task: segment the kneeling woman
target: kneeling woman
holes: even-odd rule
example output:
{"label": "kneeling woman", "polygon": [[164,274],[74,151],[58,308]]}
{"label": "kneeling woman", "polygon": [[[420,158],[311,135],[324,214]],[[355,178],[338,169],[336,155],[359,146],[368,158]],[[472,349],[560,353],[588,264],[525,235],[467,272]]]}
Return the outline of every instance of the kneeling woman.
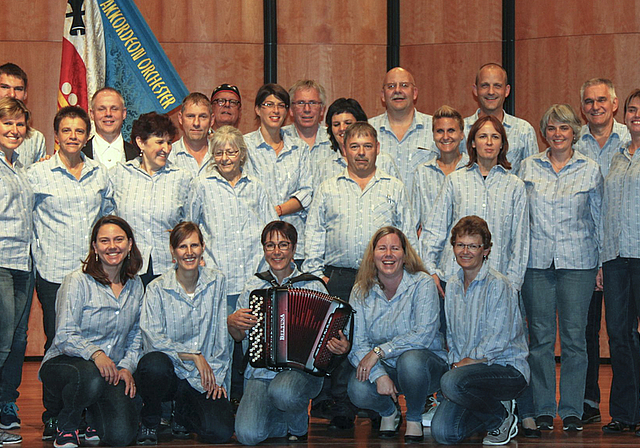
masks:
{"label": "kneeling woman", "polygon": [[356,406],[380,412],[381,418],[379,437],[394,437],[401,423],[400,411],[396,404],[398,394],[404,393],[407,407],[405,441],[418,442],[423,440],[421,417],[427,397],[440,388],[440,378],[447,369],[439,320],[440,303],[434,280],[425,270],[419,257],[402,232],[394,227],[383,227],[375,233],[365,252],[350,299],[355,312],[355,326],[352,350],[348,359],[356,368],[356,372],[349,382],[348,391],[349,397]]}
{"label": "kneeling woman", "polygon": [[[308,414],[309,400],[319,395],[324,379],[299,370],[286,370],[277,372],[261,368],[254,368],[249,365],[245,371],[245,380],[244,393],[237,412],[235,426],[237,440],[245,445],[255,445],[269,438],[284,437],[293,442],[306,440],[308,431]],[[326,293],[326,288],[319,279],[314,280],[296,281],[301,274],[292,260],[296,251],[297,232],[294,226],[284,221],[273,221],[265,226],[261,238],[265,258],[269,265],[269,270],[249,280],[237,303],[237,310],[228,317],[229,332],[237,342],[245,339],[247,331],[257,324],[256,318],[249,306],[249,297],[252,290],[294,283],[298,287]],[[327,345],[334,354],[345,354],[349,349],[349,343],[342,333],[339,339],[332,339]]]}
{"label": "kneeling woman", "polygon": [[160,423],[162,402],[175,400],[174,420],[180,428],[179,435],[187,436],[189,432],[194,432],[206,443],[220,443],[228,441],[233,433],[233,420],[232,409],[223,386],[230,361],[226,317],[227,286],[225,277],[218,269],[200,267],[204,246],[203,237],[197,225],[192,222],[181,222],[170,233],[170,251],[177,265],[149,284],[145,293],[141,318],[145,354],[139,363],[136,379],[144,404],[141,414],[141,425],[137,444],[157,444],[157,430]]}
{"label": "kneeling woman", "polygon": [[517,292],[506,277],[485,263],[491,249],[491,234],[485,221],[477,216],[468,216],[461,219],[451,230],[451,242],[456,260],[462,269],[448,279],[445,300],[445,310],[447,321],[447,341],[449,349],[449,362],[453,368],[441,378],[441,389],[446,399],[439,406],[432,421],[431,434],[437,442],[445,444],[457,444],[473,433],[489,431],[482,444],[489,445],[502,445],[508,443],[517,433],[517,419],[513,412],[511,403],[526,387],[529,377],[529,367],[526,360],[528,353],[522,318],[519,310]]}
{"label": "kneeling woman", "polygon": [[101,440],[108,445],[125,446],[134,440],[137,428],[137,414],[133,399],[136,393],[136,386],[132,376],[140,353],[141,337],[139,322],[143,292],[142,282],[136,274],[142,265],[142,258],[135,244],[131,228],[123,219],[115,216],[105,216],[98,220],[92,230],[90,251],[82,267],[66,276],[57,295],[56,312],[56,332],[51,346],[44,357],[40,373],[45,393],[45,417],[57,419],[57,433],[53,446],[70,448],[79,446],[78,433],[82,412],[86,407],[88,427],[85,434],[87,440]]}

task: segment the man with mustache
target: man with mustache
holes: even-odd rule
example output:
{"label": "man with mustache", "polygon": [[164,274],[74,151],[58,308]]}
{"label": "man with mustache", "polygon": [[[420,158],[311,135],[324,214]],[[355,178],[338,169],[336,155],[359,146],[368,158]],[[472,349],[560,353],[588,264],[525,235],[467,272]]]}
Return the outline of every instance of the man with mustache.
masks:
{"label": "man with mustache", "polygon": [[[390,225],[401,229],[413,246],[417,244],[416,223],[405,187],[401,181],[376,168],[376,161],[380,148],[375,128],[366,122],[355,122],[348,127],[344,136],[344,148],[347,167],[342,173],[321,183],[313,199],[309,212],[305,234],[305,260],[302,271],[311,273],[324,279],[331,294],[348,301],[355,281],[355,276],[371,236],[381,227]],[[352,367],[346,360],[332,373],[330,394],[334,402],[331,409],[332,418],[330,428],[345,429],[352,428],[356,410],[347,398],[347,386]]]}
{"label": "man with mustache", "polygon": [[521,161],[528,157],[539,152],[536,134],[531,124],[524,120],[508,114],[502,109],[506,98],[510,93],[511,87],[508,83],[507,73],[503,67],[495,63],[488,63],[480,67],[477,73],[475,83],[471,89],[479,104],[479,108],[474,115],[465,118],[465,135],[468,135],[470,129],[478,118],[488,115],[496,117],[504,126],[509,144],[509,150],[506,157],[512,166],[511,173],[518,175]]}
{"label": "man with mustache", "polygon": [[237,128],[241,117],[241,97],[238,87],[231,84],[225,83],[216,87],[213,91],[211,97],[211,102],[213,109],[213,119],[211,125],[211,131],[214,132],[222,126],[229,125]]}
{"label": "man with mustache", "polygon": [[188,171],[195,177],[203,171],[212,157],[209,148],[208,134],[212,121],[212,105],[208,98],[202,93],[194,92],[184,98],[181,109],[178,115],[178,119],[183,135],[180,139],[172,145],[172,150],[168,158],[169,162]]}
{"label": "man with mustache", "polygon": [[89,114],[95,125],[95,135],[88,140],[82,151],[86,156],[103,164],[109,169],[119,163],[135,159],[139,154],[136,148],[130,143],[124,141],[121,131],[127,112],[122,95],[115,88],[105,87],[96,92],[91,99]]}
{"label": "man with mustache", "polygon": [[411,73],[403,68],[397,67],[388,71],[383,82],[381,93],[381,100],[386,109],[385,113],[368,120],[378,133],[381,151],[390,155],[398,167],[400,178],[409,192],[413,192],[413,178],[416,167],[436,157],[438,153],[433,146],[432,117],[416,110],[415,106],[418,96],[418,89]]}

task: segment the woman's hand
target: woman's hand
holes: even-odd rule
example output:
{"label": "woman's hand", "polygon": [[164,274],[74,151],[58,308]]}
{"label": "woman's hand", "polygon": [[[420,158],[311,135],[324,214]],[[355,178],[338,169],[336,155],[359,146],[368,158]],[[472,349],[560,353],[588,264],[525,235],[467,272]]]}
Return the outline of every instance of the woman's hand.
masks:
{"label": "woman's hand", "polygon": [[125,395],[128,395],[130,398],[134,398],[136,394],[136,389],[135,382],[131,373],[128,369],[119,369],[119,376],[118,380],[121,380],[125,382]]}
{"label": "woman's hand", "polygon": [[245,332],[255,326],[257,322],[256,316],[252,314],[252,310],[249,308],[244,308],[236,311],[227,317],[227,323],[228,331],[235,341],[239,342],[243,340],[245,336]]}
{"label": "woman's hand", "polygon": [[398,391],[395,385],[388,375],[383,375],[376,380],[376,385],[378,394],[383,395],[387,395],[391,397],[394,402],[397,402],[397,397]]}
{"label": "woman's hand", "polygon": [[351,345],[350,343],[344,334],[342,330],[339,330],[338,338],[335,337],[328,341],[327,346],[328,350],[332,353],[336,355],[343,355],[349,352]]}
{"label": "woman's hand", "polygon": [[120,378],[118,369],[114,362],[108,357],[104,351],[100,350],[92,354],[92,359],[99,371],[101,376],[110,384],[114,385],[118,384]]}
{"label": "woman's hand", "polygon": [[475,359],[467,357],[453,364],[453,368],[463,367],[467,365],[469,365],[487,362],[487,358],[479,359]]}
{"label": "woman's hand", "polygon": [[201,377],[201,384],[207,393],[206,398],[210,398],[214,392],[216,388],[216,383],[212,368],[202,354],[198,354],[193,356],[193,361],[195,365],[198,370]]}
{"label": "woman's hand", "polygon": [[371,369],[375,366],[379,359],[378,355],[371,351],[359,362],[356,373],[356,378],[360,381],[368,381]]}
{"label": "woman's hand", "polygon": [[212,394],[211,393],[211,398],[215,400],[215,399],[222,398],[222,397],[227,398],[227,393],[224,387],[222,386],[218,386],[216,385],[214,390]]}
{"label": "woman's hand", "polygon": [[439,278],[437,274],[433,274],[432,277],[433,278],[438,292],[440,297],[444,299],[445,293],[441,285],[440,279]]}

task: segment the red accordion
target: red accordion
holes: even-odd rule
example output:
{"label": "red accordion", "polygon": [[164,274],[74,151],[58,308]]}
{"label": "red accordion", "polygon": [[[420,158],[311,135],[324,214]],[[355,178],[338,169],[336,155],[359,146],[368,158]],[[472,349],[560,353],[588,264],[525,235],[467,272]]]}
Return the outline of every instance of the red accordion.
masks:
{"label": "red accordion", "polygon": [[[352,307],[346,302],[338,298],[323,293],[305,289],[288,287],[253,290],[250,295],[249,306],[257,319],[257,324],[249,330],[249,361],[252,366],[278,370],[286,368],[297,368],[318,376],[328,375],[338,364],[339,359],[327,349],[327,342],[338,335],[339,330],[344,330],[348,323],[353,312]],[[349,336],[353,333],[351,329]]]}

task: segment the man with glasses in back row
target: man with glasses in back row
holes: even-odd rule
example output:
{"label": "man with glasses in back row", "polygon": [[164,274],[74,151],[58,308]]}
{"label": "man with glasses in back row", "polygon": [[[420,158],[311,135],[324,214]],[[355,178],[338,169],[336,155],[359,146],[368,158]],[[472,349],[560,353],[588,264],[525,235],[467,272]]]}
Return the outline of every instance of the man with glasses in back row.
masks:
{"label": "man with glasses in back row", "polygon": [[211,131],[213,132],[222,126],[229,125],[237,128],[241,117],[241,97],[240,92],[237,86],[227,83],[223,83],[214,89],[211,96],[211,102],[213,109],[213,117],[211,125]]}

